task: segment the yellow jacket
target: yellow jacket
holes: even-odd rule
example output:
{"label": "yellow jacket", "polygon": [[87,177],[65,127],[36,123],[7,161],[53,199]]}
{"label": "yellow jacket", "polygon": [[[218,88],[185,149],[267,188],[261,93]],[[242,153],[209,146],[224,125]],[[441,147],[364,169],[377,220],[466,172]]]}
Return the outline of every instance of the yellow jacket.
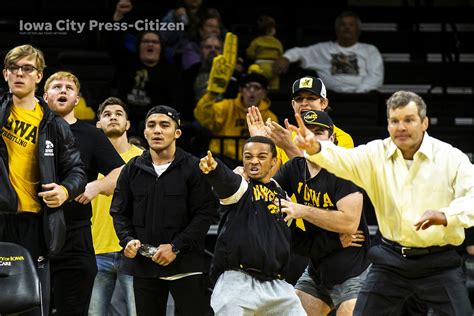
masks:
{"label": "yellow jacket", "polygon": [[275,60],[283,55],[283,47],[280,41],[276,37],[272,36],[259,36],[252,41],[250,45],[246,50],[247,57],[254,60],[257,59],[266,59]]}
{"label": "yellow jacket", "polygon": [[[249,137],[248,127],[246,121],[247,108],[242,102],[240,92],[235,99],[226,99],[216,102],[216,95],[207,92],[198,102],[194,110],[194,115],[198,122],[204,127],[210,130],[214,136],[240,136],[244,138]],[[258,106],[264,121],[269,118],[273,121],[278,122],[277,116],[270,111],[270,100],[265,97]],[[233,140],[225,140],[223,148],[224,150],[224,155],[232,159],[236,159],[236,142]],[[221,153],[220,148],[220,142],[217,140],[211,140],[210,149],[213,153]],[[245,139],[239,141],[237,148],[239,160],[241,160],[241,148]]]}

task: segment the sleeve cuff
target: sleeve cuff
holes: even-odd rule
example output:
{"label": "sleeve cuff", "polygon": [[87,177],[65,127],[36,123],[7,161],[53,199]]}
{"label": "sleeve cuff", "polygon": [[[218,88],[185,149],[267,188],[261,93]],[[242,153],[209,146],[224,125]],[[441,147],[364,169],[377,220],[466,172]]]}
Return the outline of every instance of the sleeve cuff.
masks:
{"label": "sleeve cuff", "polygon": [[131,240],[136,239],[130,236],[129,236],[127,237],[118,243],[124,248],[124,249]]}
{"label": "sleeve cuff", "polygon": [[446,217],[447,223],[446,227],[451,227],[462,226],[462,224],[460,221],[458,216],[456,215],[450,215],[445,211],[443,211]]}
{"label": "sleeve cuff", "polygon": [[69,191],[64,185],[60,185],[66,194],[66,201],[70,200],[69,199]]}
{"label": "sleeve cuff", "polygon": [[248,184],[246,180],[242,177],[241,178],[241,183],[238,190],[233,195],[229,197],[224,199],[220,199],[220,204],[224,205],[228,205],[232,204],[237,203],[247,190],[248,188]]}

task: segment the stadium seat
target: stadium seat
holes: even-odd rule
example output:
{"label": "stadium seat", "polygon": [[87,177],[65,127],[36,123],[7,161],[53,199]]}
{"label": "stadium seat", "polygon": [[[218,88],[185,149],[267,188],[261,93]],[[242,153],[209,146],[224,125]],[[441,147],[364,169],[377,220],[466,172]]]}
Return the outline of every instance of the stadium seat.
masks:
{"label": "stadium seat", "polygon": [[2,295],[0,295],[0,314],[8,314],[24,312],[37,307],[41,307],[41,287],[34,263],[28,251],[20,245],[6,242],[0,242],[0,289],[2,289]]}

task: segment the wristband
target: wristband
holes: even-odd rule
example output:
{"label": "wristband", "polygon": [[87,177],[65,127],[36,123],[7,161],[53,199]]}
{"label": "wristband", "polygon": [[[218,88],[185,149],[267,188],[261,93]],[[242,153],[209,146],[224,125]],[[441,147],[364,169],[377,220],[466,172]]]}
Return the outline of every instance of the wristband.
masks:
{"label": "wristband", "polygon": [[174,252],[177,256],[180,252],[180,251],[174,244],[170,244],[172,248],[173,254]]}
{"label": "wristband", "polygon": [[67,201],[69,197],[69,193],[68,190],[65,186],[61,185],[60,185],[65,192],[66,194],[66,199]]}

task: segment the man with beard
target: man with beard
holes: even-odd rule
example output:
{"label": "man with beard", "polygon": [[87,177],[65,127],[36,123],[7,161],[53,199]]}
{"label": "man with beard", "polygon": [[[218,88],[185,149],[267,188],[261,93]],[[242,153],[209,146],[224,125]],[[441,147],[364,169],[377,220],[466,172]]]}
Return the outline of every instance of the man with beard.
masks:
{"label": "man with beard", "polygon": [[[259,110],[263,120],[269,119],[272,121],[278,122],[277,116],[270,111],[270,101],[267,97],[267,89],[268,81],[263,75],[253,72],[242,76],[239,82],[239,93],[235,99],[225,99],[217,101],[217,94],[210,91],[206,92],[198,102],[194,112],[195,117],[202,126],[206,128],[215,136],[227,136],[244,137],[249,135],[246,120],[248,108],[255,105]],[[241,160],[241,155],[236,150],[236,148],[241,148],[244,142],[244,138],[236,145],[237,140],[224,140],[223,148],[223,152],[220,151],[221,146],[217,139],[212,140],[209,148],[214,154],[219,153],[225,160],[228,165],[233,165],[232,161]]]}
{"label": "man with beard", "polygon": [[195,64],[185,71],[184,76],[186,81],[187,89],[186,93],[189,94],[186,98],[188,102],[195,104],[206,92],[213,60],[216,56],[222,53],[222,40],[218,35],[211,34],[206,37],[200,42],[201,62]]}
{"label": "man with beard", "polygon": [[[121,247],[113,226],[112,218],[109,213],[112,199],[111,196],[99,194],[92,202],[92,232],[98,272],[95,279],[89,310],[89,315],[108,315],[113,292],[115,287],[120,286],[124,295],[122,299],[125,303],[128,316],[136,315],[135,306],[135,301],[133,291],[133,278],[118,271],[122,260]],[[96,127],[101,128],[123,160],[127,162],[133,157],[141,155],[143,150],[129,143],[127,137],[127,132],[130,127],[130,122],[128,119],[128,108],[122,100],[114,97],[110,97],[100,104],[97,113],[98,121]],[[99,179],[103,178],[103,175],[99,175]]]}
{"label": "man with beard", "polygon": [[[80,121],[75,117],[74,108],[79,100],[80,83],[76,76],[68,72],[56,72],[47,79],[44,88],[44,99],[48,102],[48,106],[68,123],[73,134],[86,170],[87,182],[86,190],[73,201],[64,207],[67,230],[65,245],[59,254],[51,257],[51,275],[54,307],[59,315],[82,315],[87,313],[95,276],[97,269],[92,240],[91,225],[92,208],[90,201],[99,194],[112,195],[123,161],[103,132],[88,123]],[[108,175],[102,179],[97,179],[99,173]]]}

